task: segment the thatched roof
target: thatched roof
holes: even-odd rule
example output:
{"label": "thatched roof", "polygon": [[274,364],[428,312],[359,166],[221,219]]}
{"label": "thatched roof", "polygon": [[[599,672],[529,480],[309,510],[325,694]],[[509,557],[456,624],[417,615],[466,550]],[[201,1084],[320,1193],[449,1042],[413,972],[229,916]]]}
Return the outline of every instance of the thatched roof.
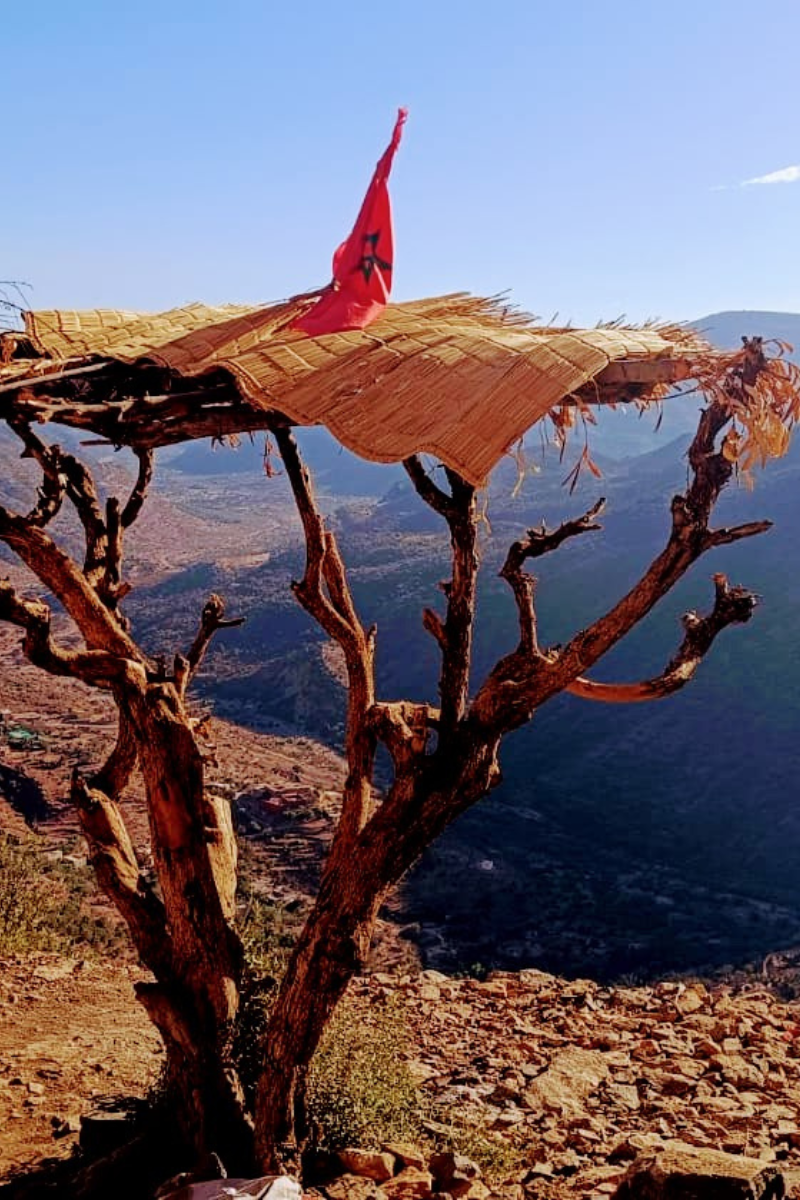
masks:
{"label": "thatched roof", "polygon": [[[614,325],[585,330],[543,328],[495,302],[459,295],[390,306],[367,330],[311,338],[287,327],[306,301],[263,307],[192,305],[156,315],[107,310],[26,312],[24,333],[5,334],[0,341],[0,417],[11,404],[30,415],[90,429],[119,444],[163,444],[214,432],[231,433],[236,419],[243,429],[264,427],[274,415],[299,425],[324,424],[349,450],[375,461],[398,461],[415,452],[430,452],[472,482],[482,484],[495,464],[526,431],[548,415],[561,425],[568,406],[627,401],[645,404],[661,399],[676,381],[694,378],[713,388],[736,357],[713,351],[701,338],[681,326],[630,328]],[[200,413],[220,417],[199,422]]]}

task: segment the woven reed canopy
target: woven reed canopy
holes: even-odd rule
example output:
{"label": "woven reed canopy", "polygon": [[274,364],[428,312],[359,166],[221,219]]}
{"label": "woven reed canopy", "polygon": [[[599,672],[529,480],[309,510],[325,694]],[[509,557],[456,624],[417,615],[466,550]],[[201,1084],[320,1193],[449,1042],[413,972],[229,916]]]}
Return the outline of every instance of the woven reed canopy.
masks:
{"label": "woven reed canopy", "polygon": [[430,452],[474,484],[482,484],[498,461],[527,430],[566,405],[632,401],[642,404],[660,399],[678,379],[720,377],[732,361],[682,326],[627,328],[615,325],[586,330],[543,328],[494,301],[458,295],[390,306],[367,330],[311,338],[288,327],[307,300],[262,307],[192,305],[159,314],[98,310],[85,312],[45,311],[24,313],[24,330],[0,336],[0,417],[12,406],[27,419],[52,420],[90,430],[120,445],[164,445],[192,437],[264,428],[275,418],[299,425],[324,424],[349,450],[374,461],[398,461],[416,452]]}

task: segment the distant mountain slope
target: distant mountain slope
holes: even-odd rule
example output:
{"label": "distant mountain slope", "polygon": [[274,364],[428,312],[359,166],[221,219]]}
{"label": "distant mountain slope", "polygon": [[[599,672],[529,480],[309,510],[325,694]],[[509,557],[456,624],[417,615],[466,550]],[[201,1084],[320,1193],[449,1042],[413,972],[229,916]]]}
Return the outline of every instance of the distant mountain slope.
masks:
{"label": "distant mountain slope", "polygon": [[753,310],[731,310],[708,315],[690,323],[713,343],[722,347],[736,347],[742,336],[761,336],[767,339],[775,339],[794,345],[796,359],[800,352],[800,314]]}
{"label": "distant mountain slope", "polygon": [[[344,448],[322,426],[300,429],[298,433],[305,458],[314,473],[319,491],[352,496],[377,496],[382,494],[394,479],[403,474],[402,468],[373,463],[360,458]],[[264,470],[265,439],[263,434],[250,438],[243,437],[238,447],[214,445],[207,439],[189,444],[170,459],[169,468],[189,475],[208,476],[262,474]]]}
{"label": "distant mountain slope", "polygon": [[[800,767],[800,715],[795,682],[800,674],[800,550],[794,530],[800,495],[800,439],[786,458],[759,474],[754,492],[733,486],[720,502],[719,522],[768,516],[777,524],[772,534],[712,555],[595,674],[601,679],[638,679],[661,670],[680,640],[680,613],[711,603],[711,574],[721,568],[762,595],[764,603],[749,626],[724,632],[690,688],[658,704],[606,707],[563,697],[542,708],[533,724],[509,738],[502,751],[503,785],[448,832],[407,881],[402,894],[427,963],[443,967],[542,965],[560,972],[612,977],[741,962],[800,942],[800,896],[795,882],[800,853],[800,812],[794,796]],[[668,529],[670,496],[685,482],[686,435],[635,458],[604,462],[604,479],[584,478],[571,499],[561,483],[566,469],[551,453],[514,498],[512,467],[497,471],[488,503],[493,534],[481,536],[483,565],[474,676],[477,682],[517,637],[514,603],[497,573],[504,550],[534,520],[556,522],[604,493],[609,500],[604,532],[568,544],[541,563],[537,595],[542,638],[561,642],[619,598],[663,544]],[[286,584],[303,570],[299,546],[246,573],[211,567],[200,585],[188,576],[179,609],[193,614],[207,589],[220,590],[248,620],[245,636],[217,644],[202,683],[204,693],[242,721],[264,728],[292,724],[335,744],[341,741],[344,710],[340,686],[319,663],[319,632],[293,602]],[[406,484],[397,483],[378,504],[340,509],[335,517],[362,618],[378,625],[377,656],[380,695],[436,701],[437,651],[419,618],[446,572],[447,536]],[[170,585],[132,596],[131,610],[146,637],[176,620],[177,577]]]}
{"label": "distant mountain slope", "polygon": [[[695,424],[699,401],[696,395],[683,400],[668,399],[664,402],[658,432],[654,430],[658,419],[656,414],[647,412],[640,416],[634,409],[622,405],[616,412],[604,411],[598,414],[598,426],[591,431],[592,446],[609,457],[619,459],[644,453],[656,446],[691,431]],[[711,314],[689,323],[713,344],[726,350],[740,346],[742,336],[760,336],[788,343],[794,347],[794,359],[800,362],[800,314],[742,310]]]}
{"label": "distant mountain slope", "polygon": [[[453,967],[543,965],[558,971],[609,977],[737,962],[800,942],[800,811],[795,796],[800,764],[800,546],[796,533],[800,494],[800,436],[786,457],[759,474],[754,493],[731,487],[720,504],[719,521],[772,517],[776,529],[765,537],[713,553],[596,674],[600,678],[636,679],[660,671],[680,640],[680,613],[709,604],[712,572],[720,569],[762,594],[763,605],[747,628],[725,631],[689,689],[659,704],[608,708],[565,697],[554,701],[503,747],[504,785],[451,829],[405,884],[404,898],[428,963]],[[517,640],[515,608],[496,572],[508,543],[542,516],[555,523],[604,493],[609,500],[604,532],[565,546],[542,562],[537,599],[543,640],[562,641],[620,596],[664,543],[671,495],[685,483],[684,453],[696,400],[665,405],[665,425],[654,435],[652,416],[604,414],[590,437],[605,478],[584,478],[572,498],[561,485],[569,465],[530,447],[529,461],[541,470],[513,497],[514,468],[506,463],[495,473],[488,502],[493,534],[484,533],[475,680]],[[293,723],[334,743],[341,738],[342,696],[331,669],[319,669],[320,633],[292,601],[287,582],[302,573],[302,553],[282,535],[265,537],[262,565],[245,568],[204,545],[193,568],[131,596],[130,611],[153,651],[182,645],[209,590],[219,590],[248,621],[242,635],[218,640],[201,683],[205,694],[256,727]],[[336,497],[358,493],[340,452],[321,430],[300,434],[320,441],[318,471],[329,471],[326,503],[339,530],[363,619],[377,622],[380,694],[436,700],[437,647],[421,627],[421,608],[436,601],[446,566],[447,539],[440,522],[415,497],[401,469],[356,462],[353,469],[374,472],[369,494],[382,501],[345,506]],[[239,478],[169,471],[172,503],[202,514],[236,546],[251,550],[254,536],[241,514],[270,523],[285,503],[285,480],[264,480],[259,451],[251,451],[251,468]],[[696,323],[732,346],[744,332],[800,339],[800,314],[722,313]]]}

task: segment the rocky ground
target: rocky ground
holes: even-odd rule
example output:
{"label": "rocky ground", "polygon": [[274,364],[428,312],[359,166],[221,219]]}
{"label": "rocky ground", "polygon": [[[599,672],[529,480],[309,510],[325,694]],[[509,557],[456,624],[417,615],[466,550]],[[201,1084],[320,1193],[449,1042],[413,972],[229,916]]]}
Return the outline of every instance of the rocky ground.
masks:
{"label": "rocky ground", "polygon": [[[800,1005],[779,1003],[767,990],[739,991],[723,986],[710,991],[700,983],[661,983],[651,988],[603,988],[588,980],[565,981],[531,970],[513,974],[495,974],[485,981],[453,979],[430,971],[402,980],[379,974],[357,982],[353,991],[359,1005],[379,1005],[390,995],[401,997],[414,1047],[411,1065],[431,1106],[430,1132],[468,1147],[476,1139],[501,1141],[507,1151],[506,1186],[477,1187],[463,1195],[544,1198],[612,1196],[633,1160],[644,1152],[678,1144],[724,1151],[777,1165],[792,1188],[800,1178]],[[388,1186],[387,1196],[407,1194]]]}
{"label": "rocky ground", "polygon": [[[554,1200],[558,1197],[612,1197],[633,1160],[645,1152],[684,1147],[723,1151],[770,1165],[783,1174],[791,1195],[800,1195],[800,1006],[778,1002],[770,992],[676,982],[630,989],[604,988],[585,980],[568,982],[531,970],[479,980],[455,979],[430,971],[412,977],[378,973],[357,980],[352,988],[353,1015],[392,1000],[401,1005],[408,1031],[408,1060],[423,1095],[427,1139],[494,1161],[494,1177],[470,1175],[454,1193],[478,1200]],[[0,963],[0,1171],[3,1175],[46,1156],[70,1152],[81,1116],[107,1096],[143,1094],[157,1075],[161,1058],[157,1039],[132,996],[134,968],[40,955]],[[391,1156],[398,1173],[381,1182],[363,1177],[364,1162],[349,1160],[350,1173],[319,1190],[334,1200],[389,1200],[430,1195],[431,1152],[405,1152],[405,1162]]]}

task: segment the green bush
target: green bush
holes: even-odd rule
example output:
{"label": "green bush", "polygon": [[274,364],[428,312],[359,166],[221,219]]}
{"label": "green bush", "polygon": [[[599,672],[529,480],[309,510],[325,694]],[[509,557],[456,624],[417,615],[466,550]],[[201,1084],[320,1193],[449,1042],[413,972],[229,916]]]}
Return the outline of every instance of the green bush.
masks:
{"label": "green bush", "polygon": [[[399,1003],[392,1001],[364,1012],[345,999],[335,1014],[312,1063],[307,1082],[307,1114],[314,1141],[322,1148],[334,1149],[349,1145],[372,1145],[388,1139],[410,1138],[419,1131],[420,1098],[404,1058],[409,1042]],[[270,1009],[304,918],[302,913],[246,892],[238,927],[244,946],[249,978],[245,986],[234,1039],[234,1056],[249,1104],[253,1106],[260,1064],[259,1048],[269,1017]]]}
{"label": "green bush", "polygon": [[352,1145],[369,1147],[385,1141],[414,1139],[420,1131],[420,1096],[404,1056],[408,1047],[408,1036],[399,1002],[391,998],[381,1006],[362,1011],[345,1000],[335,1014],[311,1066],[307,1088],[307,1107],[310,1126],[321,1146],[330,1150]]}
{"label": "green bush", "polygon": [[234,1036],[233,1054],[249,1107],[254,1107],[260,1060],[260,1046],[269,1016],[269,1011],[279,983],[285,972],[301,920],[297,913],[289,913],[285,907],[249,891],[246,884],[242,883],[242,904],[237,923],[245,955],[246,971]]}
{"label": "green bush", "polygon": [[56,905],[43,877],[37,854],[23,845],[18,845],[0,834],[0,952],[5,954],[29,950],[57,948],[59,940],[54,930]]}
{"label": "green bush", "polygon": [[275,983],[282,978],[302,920],[297,913],[291,913],[284,907],[263,897],[245,893],[244,906],[238,920],[238,930],[243,944],[246,964],[251,975],[265,984],[268,978]]}
{"label": "green bush", "polygon": [[46,950],[67,953],[72,951],[106,953],[117,950],[127,942],[123,927],[87,911],[84,904],[93,887],[93,874],[86,868],[60,866],[49,861],[31,840],[22,843],[0,833],[0,954],[33,952]]}

